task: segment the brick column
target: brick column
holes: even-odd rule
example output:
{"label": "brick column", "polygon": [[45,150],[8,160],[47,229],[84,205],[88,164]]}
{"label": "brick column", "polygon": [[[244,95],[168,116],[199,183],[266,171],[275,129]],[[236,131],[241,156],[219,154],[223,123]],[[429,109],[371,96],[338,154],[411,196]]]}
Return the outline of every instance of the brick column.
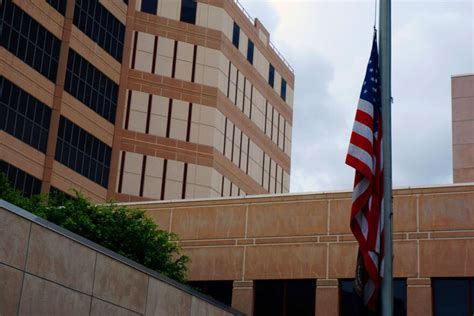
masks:
{"label": "brick column", "polygon": [[233,284],[232,303],[232,307],[244,313],[249,316],[253,315],[254,296],[253,289],[253,281],[234,281]]}
{"label": "brick column", "polygon": [[433,315],[432,306],[432,298],[431,279],[427,278],[420,279],[409,278],[407,281],[407,316],[424,315]]}
{"label": "brick column", "polygon": [[64,92],[64,84],[66,76],[68,57],[68,53],[70,44],[71,32],[73,21],[75,5],[75,0],[72,0],[67,2],[61,41],[60,51],[56,79],[55,92],[53,101],[46,154],[42,180],[41,193],[46,193],[50,192],[53,165],[55,156],[61,109],[63,92]]}
{"label": "brick column", "polygon": [[123,120],[125,110],[129,65],[130,58],[132,47],[133,32],[134,32],[136,0],[129,0],[127,11],[123,52],[121,68],[121,72],[117,102],[116,117],[114,127],[114,134],[112,148],[111,159],[109,171],[109,178],[107,192],[107,200],[114,199],[117,186],[117,180],[119,164],[119,157],[121,144]]}
{"label": "brick column", "polygon": [[315,313],[316,315],[335,316],[339,316],[339,288],[337,279],[318,279],[316,289],[316,302]]}

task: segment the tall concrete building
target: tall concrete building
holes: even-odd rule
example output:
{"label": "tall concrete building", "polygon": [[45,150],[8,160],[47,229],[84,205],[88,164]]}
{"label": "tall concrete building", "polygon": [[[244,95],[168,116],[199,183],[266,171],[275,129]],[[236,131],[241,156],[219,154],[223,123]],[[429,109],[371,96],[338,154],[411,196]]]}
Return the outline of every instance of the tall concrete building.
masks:
{"label": "tall concrete building", "polygon": [[1,167],[17,188],[28,194],[56,190],[67,192],[74,187],[97,202],[109,199],[127,201],[229,196],[288,192],[289,186],[294,75],[292,69],[269,40],[269,33],[258,20],[252,20],[235,0],[99,0],[95,1],[79,0],[60,1],[54,0],[4,0],[1,6],[1,31],[0,66],[1,76],[0,131]]}

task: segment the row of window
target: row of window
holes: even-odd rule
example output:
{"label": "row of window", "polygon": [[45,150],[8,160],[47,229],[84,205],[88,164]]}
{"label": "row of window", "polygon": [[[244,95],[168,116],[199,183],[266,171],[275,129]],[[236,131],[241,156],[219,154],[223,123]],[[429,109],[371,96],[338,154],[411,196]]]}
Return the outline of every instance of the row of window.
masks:
{"label": "row of window", "polygon": [[[314,315],[316,280],[255,280],[254,285],[254,315]],[[474,279],[459,279],[433,279],[432,283],[434,316],[448,316],[452,315],[465,316],[474,315]],[[357,313],[355,309],[363,308],[360,299],[354,294],[353,287],[354,280],[340,280],[339,311],[339,316],[365,315],[364,311]],[[194,281],[189,283],[204,293],[225,304],[231,305],[232,299],[232,281]],[[394,305],[394,315],[402,316],[407,314],[407,292],[405,279],[394,279],[393,285]],[[380,311],[375,314],[379,315]]]}
{"label": "row of window", "polygon": [[[240,36],[240,28],[238,24],[234,22],[233,28],[232,41],[233,45],[239,50]],[[254,48],[254,44],[249,38],[247,46],[247,61],[253,65]],[[275,69],[273,65],[269,63],[269,69],[268,82],[271,87],[274,88],[274,81]],[[280,94],[281,98],[286,102],[286,84],[287,86],[286,80],[282,78]]]}
{"label": "row of window", "polygon": [[65,90],[108,121],[114,124],[117,104],[118,92],[118,85],[95,67],[84,58],[73,50],[69,49],[65,86]]}
{"label": "row of window", "polygon": [[111,155],[111,148],[107,145],[83,129],[67,119],[61,116],[60,120],[56,150],[55,159],[68,167],[107,189],[108,184],[108,179]]}
{"label": "row of window", "polygon": [[[180,17],[180,21],[183,22],[194,24],[196,23],[197,1],[195,0],[182,0],[181,3]],[[141,11],[147,13],[155,15],[157,14],[158,0],[142,0],[141,7]]]}
{"label": "row of window", "polygon": [[[238,24],[234,22],[233,28],[232,41],[233,45],[238,49],[239,49],[240,37],[240,28]],[[249,38],[247,46],[247,61],[251,64],[253,65],[254,48],[254,44]]]}
{"label": "row of window", "polygon": [[51,114],[51,109],[47,106],[26,92],[3,77],[0,77],[0,128],[9,134],[17,138],[40,151],[46,153],[47,144]]}
{"label": "row of window", "polygon": [[64,16],[66,11],[66,7],[67,1],[61,0],[47,0],[47,4],[48,2],[53,8]]}
{"label": "row of window", "polygon": [[0,8],[0,15],[1,45],[14,55],[49,79],[54,82],[56,79],[60,48],[60,41],[51,33],[10,0],[6,0]]}
{"label": "row of window", "polygon": [[0,173],[3,173],[8,179],[12,187],[16,190],[20,191],[23,195],[28,197],[32,195],[39,194],[41,190],[41,180],[38,179],[8,163],[1,159],[0,164]]}
{"label": "row of window", "polygon": [[118,61],[121,63],[122,59],[125,30],[125,26],[110,12],[98,1],[84,0],[76,0],[75,3],[74,17],[73,22],[77,27],[102,48]]}

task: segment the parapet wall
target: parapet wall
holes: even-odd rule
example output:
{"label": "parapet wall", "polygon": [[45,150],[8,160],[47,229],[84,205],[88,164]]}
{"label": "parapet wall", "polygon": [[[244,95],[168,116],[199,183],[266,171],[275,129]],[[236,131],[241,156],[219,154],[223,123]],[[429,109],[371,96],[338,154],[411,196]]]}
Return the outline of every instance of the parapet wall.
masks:
{"label": "parapet wall", "polygon": [[0,199],[0,315],[189,315],[242,315],[241,313],[121,256],[4,201]]}
{"label": "parapet wall", "polygon": [[[349,228],[351,201],[351,192],[334,193],[269,195],[238,198],[136,203],[131,207],[140,207],[164,229],[177,233],[180,237],[184,252],[191,258],[189,278],[193,280],[234,280],[232,306],[252,314],[253,281],[269,279],[317,279],[316,302],[316,314],[338,315],[338,280],[354,277],[357,244]],[[400,189],[394,190],[394,277],[407,279],[408,315],[431,315],[431,278],[448,277],[474,277],[474,184],[465,184],[433,187]]]}

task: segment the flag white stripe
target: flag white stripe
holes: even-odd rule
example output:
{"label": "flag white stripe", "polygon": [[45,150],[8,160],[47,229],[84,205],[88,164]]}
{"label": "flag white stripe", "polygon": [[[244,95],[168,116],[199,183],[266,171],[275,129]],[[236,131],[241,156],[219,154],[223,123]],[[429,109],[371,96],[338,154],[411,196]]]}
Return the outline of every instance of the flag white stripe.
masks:
{"label": "flag white stripe", "polygon": [[372,279],[369,279],[366,284],[364,288],[364,304],[367,305],[375,290],[375,285]]}
{"label": "flag white stripe", "polygon": [[370,183],[369,179],[364,177],[356,186],[353,191],[352,196],[354,202],[361,194],[362,194],[366,191],[370,184]]}
{"label": "flag white stripe", "polygon": [[373,118],[374,107],[373,104],[363,99],[359,99],[358,108],[358,110],[365,112]]}
{"label": "flag white stripe", "polygon": [[372,251],[370,251],[368,252],[369,256],[374,264],[374,265],[378,270],[378,260],[379,262],[378,256],[379,258],[378,254]]}
{"label": "flag white stripe", "polygon": [[354,124],[353,128],[353,132],[354,132],[365,138],[372,144],[373,144],[373,132],[371,128],[364,124],[357,121],[355,121]]}
{"label": "flag white stripe", "polygon": [[364,163],[372,172],[373,174],[372,161],[372,156],[366,151],[355,145],[351,143],[350,143],[348,151],[348,155],[350,155],[356,158]]}
{"label": "flag white stripe", "polygon": [[356,216],[355,217],[361,230],[363,235],[365,239],[367,239],[368,231],[368,224],[367,220],[362,212],[358,212]]}

